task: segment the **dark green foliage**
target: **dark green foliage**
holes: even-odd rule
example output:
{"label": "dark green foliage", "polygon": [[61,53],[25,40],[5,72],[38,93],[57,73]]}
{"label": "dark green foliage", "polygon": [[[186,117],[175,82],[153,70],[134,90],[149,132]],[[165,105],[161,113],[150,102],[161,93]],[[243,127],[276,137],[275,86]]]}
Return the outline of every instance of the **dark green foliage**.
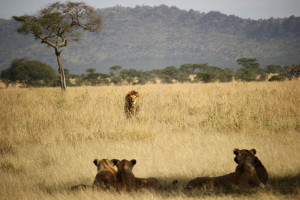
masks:
{"label": "dark green foliage", "polygon": [[235,74],[235,78],[236,80],[249,81],[255,81],[256,79],[256,75],[255,71],[249,68],[241,68],[237,70]]}
{"label": "dark green foliage", "polygon": [[260,64],[257,61],[257,59],[249,58],[241,58],[237,59],[237,61],[238,64],[243,66],[243,67],[237,70],[235,74],[235,76],[236,80],[247,81],[263,81],[265,80],[267,76],[264,70],[260,68]]}
{"label": "dark green foliage", "polygon": [[222,70],[218,73],[217,77],[220,82],[231,82],[233,77],[234,77],[234,73],[233,69],[229,69],[227,68],[223,70]]}
{"label": "dark green foliage", "polygon": [[111,82],[117,85],[121,84],[122,82],[122,78],[119,76],[114,76],[113,78],[112,76]]}
{"label": "dark green foliage", "polygon": [[269,73],[278,73],[282,72],[283,67],[280,65],[270,65],[266,66],[266,72]]}
{"label": "dark green foliage", "polygon": [[204,64],[193,64],[192,68],[193,66],[194,71],[199,71],[196,75],[195,80],[198,81],[202,81],[206,83],[211,82],[216,82],[214,81],[219,80],[222,82],[228,82],[232,80],[233,74],[233,70],[228,69],[224,70],[216,66],[210,66],[206,63]]}
{"label": "dark green foliage", "polygon": [[93,85],[93,86],[101,84],[107,84],[109,83],[108,78],[111,76],[106,74],[100,73],[96,73],[96,69],[94,68],[90,68],[85,71],[89,73],[82,79],[87,82],[88,85]]}
{"label": "dark green foliage", "polygon": [[180,69],[183,73],[191,75],[196,73],[195,72],[192,64],[184,64],[180,66],[179,71]]}
{"label": "dark green foliage", "polygon": [[249,58],[239,58],[238,60],[237,58],[237,63],[245,68],[251,69],[255,70],[259,68],[259,62],[258,64],[257,59]]}
{"label": "dark green foliage", "polygon": [[140,76],[141,73],[142,72],[135,69],[125,69],[121,71],[120,74],[120,78],[121,76],[124,80],[125,79],[129,77],[133,78],[136,77]]}
{"label": "dark green foliage", "polygon": [[215,82],[217,77],[217,74],[212,72],[200,72],[196,75],[195,79],[198,80],[202,81],[206,83],[211,82]]}
{"label": "dark green foliage", "polygon": [[188,74],[183,72],[179,69],[173,66],[169,66],[160,71],[159,75],[159,79],[160,77],[164,83],[172,83],[173,81],[173,79],[179,82],[186,82],[190,80]]}
{"label": "dark green foliage", "polygon": [[286,78],[280,75],[274,75],[267,81],[282,81]]}
{"label": "dark green foliage", "polygon": [[286,66],[283,68],[281,73],[280,74],[285,77],[289,79],[289,80],[296,79],[300,76],[300,64],[293,64],[289,66]]}
{"label": "dark green foliage", "polygon": [[111,75],[114,76],[118,76],[122,68],[122,66],[116,65],[113,66],[109,68],[110,72]]}
{"label": "dark green foliage", "polygon": [[46,86],[50,86],[55,85],[56,80],[57,82],[58,77],[53,69],[48,65],[39,61],[33,60],[29,60],[26,58],[20,58],[22,59],[17,59],[13,60],[10,66],[10,68],[1,72],[1,79],[5,80],[6,82],[10,82],[13,84],[17,83],[21,83],[24,86],[28,86],[26,87],[32,86],[37,87]]}

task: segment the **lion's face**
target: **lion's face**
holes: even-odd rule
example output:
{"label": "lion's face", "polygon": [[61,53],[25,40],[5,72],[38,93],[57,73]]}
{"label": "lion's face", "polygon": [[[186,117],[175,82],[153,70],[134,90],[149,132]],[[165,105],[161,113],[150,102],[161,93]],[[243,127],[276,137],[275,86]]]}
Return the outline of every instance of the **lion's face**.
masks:
{"label": "lion's face", "polygon": [[256,155],[256,150],[254,149],[249,150],[245,149],[240,150],[238,149],[234,149],[233,152],[236,156],[234,159],[235,162],[239,165],[243,164],[245,161],[245,160],[247,157],[256,158],[255,153]]}
{"label": "lion's face", "polygon": [[135,106],[137,102],[137,98],[138,99],[136,95],[129,95],[128,98],[129,103],[133,106]]}

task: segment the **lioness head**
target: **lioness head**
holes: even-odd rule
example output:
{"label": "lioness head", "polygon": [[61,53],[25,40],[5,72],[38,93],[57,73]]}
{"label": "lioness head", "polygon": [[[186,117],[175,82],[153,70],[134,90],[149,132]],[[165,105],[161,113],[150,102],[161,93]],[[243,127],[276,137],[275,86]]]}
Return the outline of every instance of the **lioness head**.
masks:
{"label": "lioness head", "polygon": [[129,171],[131,172],[133,168],[133,167],[136,163],[136,160],[134,159],[130,161],[129,161],[125,159],[121,160],[122,161],[115,159],[112,160],[114,164],[115,165],[117,166],[118,172]]}
{"label": "lioness head", "polygon": [[[240,150],[236,148],[233,151],[233,153],[237,156],[234,159],[235,162],[240,165],[240,164],[244,163],[246,157],[255,157],[256,151],[257,150],[253,149],[249,150],[245,149]],[[256,157],[255,161],[257,159]]]}
{"label": "lioness head", "polygon": [[114,164],[113,160],[105,159],[100,159],[102,160],[96,159],[94,159],[93,163],[94,161],[94,163],[97,167],[97,171],[99,172],[103,170],[108,170],[112,172],[112,173],[116,173],[116,171],[113,166],[114,166]]}
{"label": "lioness head", "polygon": [[247,171],[250,171],[255,173],[255,164],[257,163],[258,159],[256,156],[246,156],[241,160],[243,160],[243,164],[241,164],[242,168],[246,168],[245,169],[247,168]]}
{"label": "lioness head", "polygon": [[256,150],[254,149],[249,150],[245,149],[240,150],[238,149],[234,149],[233,152],[236,156],[235,155],[234,161],[238,164],[236,168],[236,171],[241,171],[241,168],[243,164],[247,158],[254,158],[253,162],[254,162],[253,166],[255,166],[255,169],[257,174],[259,178],[262,183],[266,184],[268,179],[268,173],[266,169],[256,155]]}

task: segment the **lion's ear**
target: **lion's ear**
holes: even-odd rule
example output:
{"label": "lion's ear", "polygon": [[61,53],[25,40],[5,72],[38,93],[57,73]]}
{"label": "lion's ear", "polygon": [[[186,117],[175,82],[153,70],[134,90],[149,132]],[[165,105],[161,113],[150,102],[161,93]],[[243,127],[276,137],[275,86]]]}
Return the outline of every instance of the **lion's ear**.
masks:
{"label": "lion's ear", "polygon": [[113,159],[110,161],[112,161],[114,166],[118,164],[117,163],[120,161],[117,159]]}
{"label": "lion's ear", "polygon": [[114,160],[110,160],[109,163],[110,165],[114,166],[115,164],[114,165]]}
{"label": "lion's ear", "polygon": [[258,161],[258,158],[256,156],[254,159],[254,163],[255,165]]}
{"label": "lion's ear", "polygon": [[100,160],[98,159],[94,159],[94,161],[93,161],[96,166],[98,166],[98,165],[100,162]]}
{"label": "lion's ear", "polygon": [[131,161],[133,167],[136,163],[136,160],[134,158],[132,161],[131,159]]}
{"label": "lion's ear", "polygon": [[250,151],[254,156],[256,153],[256,149],[251,149]]}
{"label": "lion's ear", "polygon": [[240,150],[236,148],[233,150],[233,153],[236,155],[238,155]]}

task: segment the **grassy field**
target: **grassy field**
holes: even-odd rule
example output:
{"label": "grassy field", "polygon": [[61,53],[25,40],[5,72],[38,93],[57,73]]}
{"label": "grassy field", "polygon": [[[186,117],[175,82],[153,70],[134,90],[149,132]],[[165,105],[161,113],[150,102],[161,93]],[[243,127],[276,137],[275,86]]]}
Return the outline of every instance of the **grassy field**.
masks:
{"label": "grassy field", "polygon": [[[70,88],[64,93],[58,88],[24,89],[12,88],[0,90],[0,199],[172,199],[298,199],[300,191],[300,80],[296,81],[276,82],[190,84],[127,86],[111,86]],[[269,172],[269,182],[266,188],[247,191],[231,191],[223,193],[205,192],[194,194],[184,194],[180,189],[190,180],[199,176],[217,176],[235,171],[234,155],[232,151],[235,148],[255,148],[258,156]],[[156,193],[145,192],[117,194],[90,190],[74,192],[69,189],[73,186],[82,183],[91,185],[96,174],[96,167],[93,163],[94,158],[137,159],[133,172],[138,177],[157,177],[167,188],[175,178],[179,180],[179,190]],[[141,93],[141,110],[136,119],[129,120],[125,118],[123,106],[126,93],[133,89]]]}

